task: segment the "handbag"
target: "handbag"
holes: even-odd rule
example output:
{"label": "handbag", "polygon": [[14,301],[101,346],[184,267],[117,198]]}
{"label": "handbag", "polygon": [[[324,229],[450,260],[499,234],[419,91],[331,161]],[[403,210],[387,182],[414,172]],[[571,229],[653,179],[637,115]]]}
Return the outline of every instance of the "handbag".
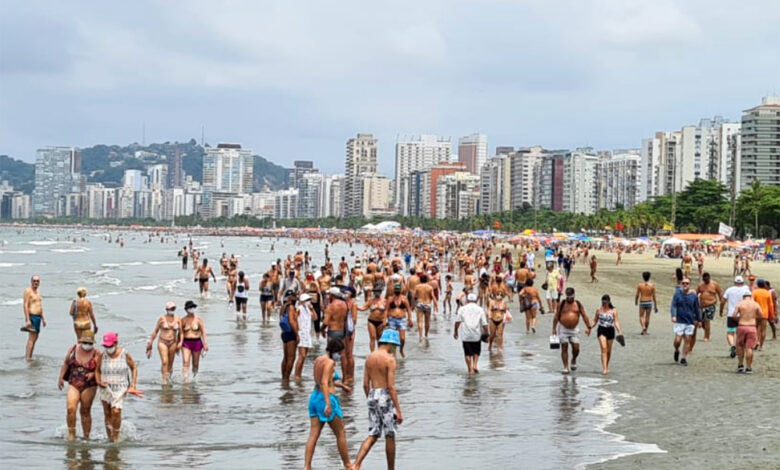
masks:
{"label": "handbag", "polygon": [[552,335],[549,337],[549,341],[550,349],[560,349],[560,340],[558,336],[556,335]]}
{"label": "handbag", "polygon": [[548,290],[548,286],[549,287],[547,282],[546,281],[542,284],[541,288],[544,290]]}
{"label": "handbag", "polygon": [[519,308],[521,312],[527,311],[528,310],[532,307],[532,303],[529,295],[527,294],[523,294],[519,296]]}

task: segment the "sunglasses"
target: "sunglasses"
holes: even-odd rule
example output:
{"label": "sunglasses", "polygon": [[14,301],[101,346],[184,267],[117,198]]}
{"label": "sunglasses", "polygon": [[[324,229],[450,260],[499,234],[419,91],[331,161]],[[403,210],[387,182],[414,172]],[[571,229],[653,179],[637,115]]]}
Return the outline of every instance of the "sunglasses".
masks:
{"label": "sunglasses", "polygon": [[690,283],[688,282],[683,282],[682,285],[690,285]]}

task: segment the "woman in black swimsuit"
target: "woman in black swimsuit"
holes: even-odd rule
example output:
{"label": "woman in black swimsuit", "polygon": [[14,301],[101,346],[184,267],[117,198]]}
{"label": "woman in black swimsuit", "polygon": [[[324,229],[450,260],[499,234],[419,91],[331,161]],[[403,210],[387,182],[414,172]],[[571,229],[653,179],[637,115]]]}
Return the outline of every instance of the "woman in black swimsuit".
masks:
{"label": "woman in black swimsuit", "polygon": [[370,340],[370,350],[373,352],[377,344],[378,339],[387,322],[386,305],[386,301],[382,297],[383,288],[375,286],[373,289],[373,298],[367,303],[357,309],[361,311],[369,310],[369,314],[367,324]]}

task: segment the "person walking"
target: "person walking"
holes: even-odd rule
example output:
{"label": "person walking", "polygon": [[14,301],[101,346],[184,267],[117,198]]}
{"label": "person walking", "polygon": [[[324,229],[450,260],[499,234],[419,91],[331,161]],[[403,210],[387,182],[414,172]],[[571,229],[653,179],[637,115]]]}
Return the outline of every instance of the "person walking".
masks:
{"label": "person walking", "polygon": [[481,343],[483,336],[486,340],[488,336],[488,324],[484,309],[477,304],[478,296],[471,292],[467,297],[467,304],[458,309],[454,326],[454,339],[461,339],[463,348],[465,361],[467,366],[468,374],[479,373],[478,366],[479,357],[481,353]]}
{"label": "person walking", "polygon": [[[690,290],[690,279],[686,277],[682,280],[680,288],[675,290],[671,305],[671,318],[675,335],[674,344],[674,361],[686,366],[688,365],[687,358],[693,346],[693,339],[696,327],[701,326],[701,312],[698,295],[694,292]],[[682,354],[682,358],[680,358],[680,346],[684,339],[684,344]]]}
{"label": "person walking", "polygon": [[129,393],[142,398],[144,393],[136,389],[138,371],[135,362],[127,351],[123,348],[118,346],[118,334],[114,332],[108,332],[102,336],[104,350],[95,372],[96,383],[100,388],[99,392],[104,411],[106,434],[110,442],[117,442],[119,438],[124,400]]}
{"label": "person walking", "polygon": [[[579,331],[578,327],[580,318],[582,318],[587,328],[586,334],[589,334],[592,326],[583,306],[580,301],[575,299],[575,290],[571,287],[567,287],[565,291],[565,300],[559,304],[558,308],[553,318],[552,331],[552,335],[557,335],[560,341],[561,357],[563,365],[562,373],[567,375],[571,371],[577,371],[577,360],[580,350],[580,341],[578,335]],[[572,352],[571,361],[569,362],[568,346],[571,345]]]}
{"label": "person walking", "polygon": [[170,301],[165,304],[165,313],[158,318],[151,336],[146,345],[146,352],[147,358],[151,357],[152,349],[155,339],[159,332],[159,338],[157,346],[161,362],[161,373],[163,386],[168,385],[172,374],[175,357],[178,351],[178,345],[180,341],[182,328],[180,319],[175,314],[176,306],[174,302]]}
{"label": "person walking", "polygon": [[[596,310],[592,324],[597,326],[597,338],[600,344],[601,352],[602,374],[609,375],[609,364],[611,357],[614,340],[622,341],[622,331],[617,310],[611,302],[610,295],[604,294],[601,300],[601,306]],[[585,333],[590,335],[590,327]]]}
{"label": "person walking", "polygon": [[76,437],[76,414],[79,410],[84,440],[89,440],[92,425],[91,410],[97,389],[96,375],[95,373],[98,363],[101,359],[100,353],[94,349],[94,333],[90,330],[85,330],[78,339],[77,343],[68,350],[60,371],[58,383],[59,390],[63,390],[64,382],[68,382],[66,402],[66,417],[68,440],[73,441]]}

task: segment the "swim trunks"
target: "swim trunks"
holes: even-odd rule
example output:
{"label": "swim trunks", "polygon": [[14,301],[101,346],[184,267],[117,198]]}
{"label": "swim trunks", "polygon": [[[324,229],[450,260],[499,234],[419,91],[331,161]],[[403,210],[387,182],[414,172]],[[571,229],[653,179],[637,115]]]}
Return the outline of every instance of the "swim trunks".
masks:
{"label": "swim trunks", "polygon": [[185,338],[182,343],[183,347],[193,352],[200,352],[203,348],[202,340],[199,338],[187,339]]}
{"label": "swim trunks", "polygon": [[649,309],[653,307],[653,302],[651,301],[640,301],[639,304],[639,308]]}
{"label": "swim trunks", "polygon": [[290,342],[293,341],[297,341],[297,335],[293,332],[284,332],[282,333],[281,334],[281,338],[284,343]]}
{"label": "swim trunks", "polygon": [[468,341],[463,341],[462,343],[465,356],[477,356],[481,354],[481,341],[476,341],[472,342]]}
{"label": "swim trunks", "polygon": [[599,337],[603,336],[608,340],[613,340],[615,337],[615,328],[613,327],[607,327],[599,326],[597,329],[597,337]]}
{"label": "swim trunks", "polygon": [[735,333],[737,330],[738,324],[738,320],[732,317],[727,317],[727,333]]}
{"label": "swim trunks", "polygon": [[396,430],[396,414],[393,402],[388,389],[371,389],[368,394],[367,401],[369,421],[369,435],[379,437],[383,436],[388,437],[394,437]]}
{"label": "swim trunks", "polygon": [[405,331],[407,328],[407,318],[388,317],[388,328],[399,331]]}
{"label": "swim trunks", "polygon": [[737,339],[736,344],[743,348],[750,349],[754,349],[758,343],[757,330],[756,326],[750,325],[741,325],[737,327]]}
{"label": "swim trunks", "polygon": [[344,330],[338,331],[328,330],[328,337],[334,339],[339,339],[343,340],[346,338],[346,334]]}
{"label": "swim trunks", "polygon": [[715,313],[715,307],[716,307],[713,303],[713,305],[705,307],[702,307],[702,321],[711,321],[714,319]]}
{"label": "swim trunks", "polygon": [[327,423],[333,421],[336,417],[343,418],[342,412],[338,398],[334,395],[330,394],[329,399],[331,408],[331,412],[329,416],[325,416],[325,409],[326,405],[323,393],[320,390],[316,389],[311,393],[308,405],[309,418],[318,418],[319,422]]}
{"label": "swim trunks", "polygon": [[29,316],[32,329],[34,329],[36,333],[40,333],[42,317],[41,315],[30,314]]}
{"label": "swim trunks", "polygon": [[578,336],[579,329],[577,328],[572,329],[564,327],[562,324],[558,324],[558,329],[557,333],[561,344],[565,343],[578,344],[580,343]]}
{"label": "swim trunks", "polygon": [[695,325],[691,324],[679,323],[674,323],[673,328],[674,334],[677,336],[690,336],[694,335]]}
{"label": "swim trunks", "polygon": [[431,312],[431,308],[430,304],[418,303],[416,307],[416,309],[422,313],[426,314],[430,314]]}

